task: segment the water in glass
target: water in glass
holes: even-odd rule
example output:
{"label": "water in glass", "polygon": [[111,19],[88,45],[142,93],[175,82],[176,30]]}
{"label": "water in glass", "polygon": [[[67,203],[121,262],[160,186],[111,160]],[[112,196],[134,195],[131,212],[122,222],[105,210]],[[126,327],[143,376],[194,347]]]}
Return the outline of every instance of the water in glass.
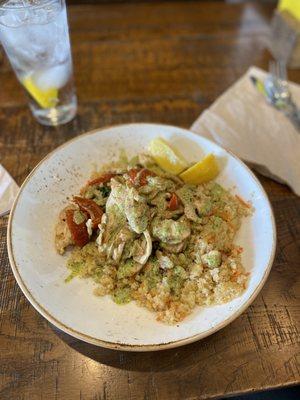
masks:
{"label": "water in glass", "polygon": [[73,82],[72,62],[67,18],[65,0],[9,0],[0,2],[0,39],[12,66],[19,80],[25,89],[29,97],[29,105],[34,115],[40,123],[47,125],[56,125],[68,122],[76,115],[77,103]]}

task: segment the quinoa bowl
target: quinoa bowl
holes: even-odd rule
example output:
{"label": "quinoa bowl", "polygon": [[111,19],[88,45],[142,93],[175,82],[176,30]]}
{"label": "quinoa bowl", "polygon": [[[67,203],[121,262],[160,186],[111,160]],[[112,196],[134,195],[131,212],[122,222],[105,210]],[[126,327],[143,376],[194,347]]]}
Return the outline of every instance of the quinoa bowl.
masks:
{"label": "quinoa bowl", "polygon": [[[41,314],[60,329],[84,341],[110,348],[140,351],[155,350],[179,346],[202,338],[224,327],[239,315],[253,300],[265,282],[272,264],[275,248],[275,229],[272,211],[266,195],[256,178],[242,162],[220,147],[186,130],[174,127],[154,124],[130,124],[95,131],[78,137],[55,150],[37,166],[23,184],[10,216],[8,241],[9,257],[15,277],[27,298]],[[95,169],[117,160],[120,150],[124,149],[130,158],[144,151],[150,141],[157,136],[162,137],[179,148],[188,161],[196,161],[209,152],[216,154],[221,165],[221,172],[214,182],[206,184],[204,188],[208,198],[222,186],[227,201],[233,201],[237,216],[243,220],[234,231],[234,238],[227,233],[223,236],[234,243],[235,252],[229,261],[213,247],[204,249],[203,260],[204,270],[199,272],[196,267],[190,268],[191,253],[180,252],[169,258],[162,248],[156,249],[159,260],[167,268],[161,272],[161,282],[172,284],[176,275],[184,276],[184,268],[188,270],[187,283],[188,289],[181,290],[183,309],[174,307],[174,300],[170,309],[163,308],[153,312],[144,297],[143,275],[131,302],[124,301],[124,291],[109,294],[100,292],[101,296],[94,296],[92,292],[98,289],[94,279],[80,279],[76,277],[65,283],[71,273],[66,267],[70,252],[63,256],[57,254],[53,241],[53,235],[59,211],[69,204],[71,196],[79,192],[89,179]],[[219,300],[199,295],[199,301],[193,302],[190,295],[194,287],[193,279],[199,273],[208,275],[212,285],[220,287],[215,293],[219,293]],[[224,291],[220,289],[224,282],[219,276],[219,266],[225,264],[229,269],[224,275],[231,274],[224,279],[236,288],[234,295],[227,299],[222,298]],[[183,224],[182,236],[192,235],[191,223],[186,223],[184,213],[173,219]],[[237,195],[250,202],[253,213],[244,212],[233,199]],[[155,220],[150,235],[153,241],[164,240],[163,233],[155,229]],[[164,298],[163,287],[158,287],[153,304]],[[147,243],[136,231],[134,238],[142,246]],[[166,194],[183,189],[180,183]],[[237,263],[237,275],[231,268]],[[83,257],[79,250],[73,257]],[[173,271],[171,263],[179,268]],[[217,243],[222,247],[225,243]],[[239,254],[240,247],[244,251]],[[120,272],[119,277],[124,278]]]}

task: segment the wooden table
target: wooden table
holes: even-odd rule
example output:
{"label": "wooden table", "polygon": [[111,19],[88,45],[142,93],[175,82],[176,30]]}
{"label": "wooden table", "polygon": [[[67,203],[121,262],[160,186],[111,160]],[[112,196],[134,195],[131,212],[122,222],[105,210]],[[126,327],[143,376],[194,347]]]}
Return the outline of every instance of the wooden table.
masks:
{"label": "wooden table", "polygon": [[[267,68],[269,56],[265,49],[266,45],[272,6],[251,3],[231,5],[216,1],[148,2],[136,3],[69,6],[69,17],[79,103],[78,117],[70,124],[56,128],[46,128],[37,124],[26,107],[26,100],[5,58],[0,53],[0,152],[1,162],[20,184],[41,158],[57,146],[74,136],[97,127],[133,121],[154,121],[189,127],[202,110],[207,107],[252,64]],[[299,383],[299,314],[299,276],[300,200],[285,187],[264,178],[259,177],[271,200],[277,221],[278,237],[277,256],[269,279],[255,302],[231,325],[202,341],[177,349],[155,353],[123,353],[92,347],[58,332],[32,308],[19,289],[10,270],[6,249],[6,218],[0,221],[0,399],[5,400],[61,400],[90,399],[115,400],[164,399],[168,400],[201,399],[278,387]],[[300,82],[300,71],[292,71],[289,77]]]}

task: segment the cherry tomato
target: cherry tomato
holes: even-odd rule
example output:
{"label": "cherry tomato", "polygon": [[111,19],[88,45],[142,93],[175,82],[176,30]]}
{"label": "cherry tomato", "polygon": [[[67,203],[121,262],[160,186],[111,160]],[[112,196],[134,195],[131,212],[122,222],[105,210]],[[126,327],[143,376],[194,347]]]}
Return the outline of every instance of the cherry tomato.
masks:
{"label": "cherry tomato", "polygon": [[145,168],[143,168],[139,174],[139,179],[141,187],[142,186],[147,184],[147,177],[150,176],[155,176],[155,174],[149,170]]}
{"label": "cherry tomato", "polygon": [[172,193],[171,197],[168,204],[168,209],[172,211],[177,210],[179,208],[180,202],[179,198],[178,197],[175,193]]}
{"label": "cherry tomato", "polygon": [[103,215],[103,211],[101,207],[96,204],[93,200],[76,196],[74,198],[74,202],[78,205],[80,209],[88,213],[92,221],[93,230],[94,229],[96,229],[101,221],[102,215]]}
{"label": "cherry tomato", "polygon": [[145,168],[141,169],[135,168],[128,171],[128,172],[131,182],[136,186],[143,186],[147,184],[147,177],[150,176],[155,176],[155,174],[149,170]]}
{"label": "cherry tomato", "polygon": [[117,175],[114,173],[108,173],[89,181],[88,184],[88,186],[97,185],[102,183],[106,183],[110,181],[110,179]]}
{"label": "cherry tomato", "polygon": [[89,240],[89,236],[87,230],[86,224],[87,217],[82,223],[78,224],[75,223],[74,218],[74,214],[75,210],[70,209],[66,211],[66,221],[72,237],[74,241],[77,246],[82,247],[86,244],[87,244]]}
{"label": "cherry tomato", "polygon": [[137,175],[140,170],[141,169],[134,168],[132,170],[131,168],[128,172],[129,177],[132,184],[135,184],[135,182]]}

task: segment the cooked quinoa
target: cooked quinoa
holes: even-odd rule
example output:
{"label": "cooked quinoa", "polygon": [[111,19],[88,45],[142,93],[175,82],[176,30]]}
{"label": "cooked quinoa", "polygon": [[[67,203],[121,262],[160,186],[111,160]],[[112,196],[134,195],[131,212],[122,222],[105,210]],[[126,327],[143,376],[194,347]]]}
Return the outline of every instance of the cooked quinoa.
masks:
{"label": "cooked quinoa", "polygon": [[76,277],[92,279],[96,284],[95,294],[99,296],[110,295],[115,303],[123,305],[135,299],[137,304],[155,312],[158,320],[170,324],[178,323],[191,313],[196,306],[205,306],[224,303],[242,294],[246,287],[248,278],[241,262],[242,249],[233,243],[236,234],[243,218],[251,212],[250,206],[215,182],[198,185],[187,185],[176,176],[166,173],[158,167],[149,155],[142,154],[130,161],[126,159],[106,166],[99,172],[95,173],[73,202],[61,212],[56,229],[56,247],[59,253],[63,254],[68,246],[73,245],[67,264],[70,274],[66,281]]}

